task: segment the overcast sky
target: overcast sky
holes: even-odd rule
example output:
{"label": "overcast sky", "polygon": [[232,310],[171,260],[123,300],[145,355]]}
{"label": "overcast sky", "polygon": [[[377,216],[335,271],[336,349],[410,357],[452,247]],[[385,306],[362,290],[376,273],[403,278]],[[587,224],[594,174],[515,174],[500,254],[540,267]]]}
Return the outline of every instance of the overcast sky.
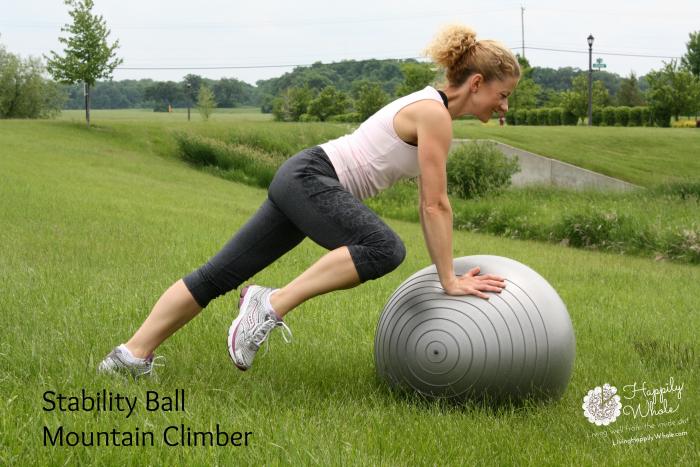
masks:
{"label": "overcast sky", "polygon": [[[120,39],[119,55],[125,62],[114,74],[115,80],[147,78],[178,81],[189,72],[211,78],[232,77],[254,84],[257,80],[280,76],[297,65],[345,60],[418,57],[441,25],[452,22],[468,24],[477,31],[477,38],[498,39],[517,52],[521,52],[521,6],[525,7],[524,17],[525,55],[533,66],[554,67],[572,66],[587,70],[588,62],[586,38],[591,33],[595,38],[593,59],[602,58],[609,71],[624,75],[632,71],[640,75],[661,67],[664,60],[684,55],[689,32],[700,30],[700,0],[632,1],[591,0],[574,2],[549,0],[502,1],[496,0],[425,1],[409,0],[347,0],[340,2],[313,0],[195,0],[95,0],[95,12],[103,15],[111,31],[110,40]],[[68,8],[61,0],[0,0],[0,42],[11,52],[26,57],[63,51],[58,39],[61,27],[69,21]],[[127,68],[200,68],[169,70],[126,69]],[[226,69],[202,69],[206,67],[233,67]],[[609,55],[605,53],[656,57]]]}

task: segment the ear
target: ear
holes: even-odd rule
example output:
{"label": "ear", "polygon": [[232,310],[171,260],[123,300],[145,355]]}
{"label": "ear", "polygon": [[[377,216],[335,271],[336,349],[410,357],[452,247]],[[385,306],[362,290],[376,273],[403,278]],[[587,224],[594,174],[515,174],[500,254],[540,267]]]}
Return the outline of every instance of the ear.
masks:
{"label": "ear", "polygon": [[473,93],[479,92],[478,91],[478,90],[482,85],[484,81],[483,75],[479,73],[474,73],[469,79],[469,90]]}

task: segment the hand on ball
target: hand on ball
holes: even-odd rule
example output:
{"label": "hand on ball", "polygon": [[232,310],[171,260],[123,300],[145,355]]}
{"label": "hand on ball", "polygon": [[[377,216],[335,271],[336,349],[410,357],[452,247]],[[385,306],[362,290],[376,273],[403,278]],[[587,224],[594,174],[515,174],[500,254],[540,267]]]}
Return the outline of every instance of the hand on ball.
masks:
{"label": "hand on ball", "polygon": [[462,276],[455,276],[453,280],[449,283],[443,285],[446,294],[451,295],[473,295],[488,300],[489,297],[483,292],[493,292],[500,293],[505,286],[505,278],[493,274],[479,275],[480,269],[477,265]]}

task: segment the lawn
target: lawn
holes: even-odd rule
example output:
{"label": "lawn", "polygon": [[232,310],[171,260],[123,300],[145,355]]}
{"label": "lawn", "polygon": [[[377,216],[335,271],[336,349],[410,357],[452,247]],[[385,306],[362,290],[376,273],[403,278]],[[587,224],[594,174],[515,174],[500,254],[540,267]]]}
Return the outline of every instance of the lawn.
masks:
{"label": "lawn", "polygon": [[[373,336],[384,302],[405,278],[430,263],[418,223],[387,220],[407,244],[408,258],[394,273],[356,288],[316,298],[292,312],[286,320],[295,335],[291,346],[274,334],[268,354],[259,356],[253,369],[243,374],[232,366],[225,348],[226,331],[236,312],[236,293],[223,296],[157,351],[167,359],[157,379],[131,383],[95,374],[96,364],[114,345],[127,340],[168,285],[209,259],[265,199],[265,190],[234,183],[196,170],[172,156],[173,142],[147,117],[142,122],[103,120],[94,112],[96,127],[89,131],[70,121],[0,121],[0,273],[3,320],[0,438],[0,465],[318,464],[323,465],[627,465],[697,465],[698,353],[700,274],[698,267],[465,232],[454,233],[454,255],[493,254],[510,257],[529,265],[549,280],[567,304],[577,339],[577,356],[570,386],[560,402],[491,408],[470,402],[459,406],[402,398],[390,392],[374,377]],[[628,412],[608,427],[595,427],[584,418],[581,403],[588,391],[606,382],[619,387],[667,387],[670,379],[685,388],[681,398],[667,394],[668,407],[677,411],[638,419]],[[54,431],[61,425],[67,431],[152,431],[156,446],[44,447],[44,427]],[[139,399],[134,413],[44,411],[46,390],[79,397],[82,390],[94,395],[103,390]],[[184,429],[253,432],[248,446],[205,447],[165,446],[161,437],[166,428],[183,424]],[[283,285],[324,252],[307,241],[252,280],[260,284]],[[177,388],[186,390],[186,411],[147,411],[144,402],[148,390],[173,397]],[[637,392],[625,404],[645,408],[653,395]],[[629,441],[657,435],[660,439]]]}
{"label": "lawn", "polygon": [[700,178],[700,130],[692,128],[603,127],[535,126],[515,126],[501,127],[493,123],[485,125],[472,121],[460,121],[455,124],[454,137],[477,139],[494,139],[513,146],[639,185],[647,187],[659,184]]}

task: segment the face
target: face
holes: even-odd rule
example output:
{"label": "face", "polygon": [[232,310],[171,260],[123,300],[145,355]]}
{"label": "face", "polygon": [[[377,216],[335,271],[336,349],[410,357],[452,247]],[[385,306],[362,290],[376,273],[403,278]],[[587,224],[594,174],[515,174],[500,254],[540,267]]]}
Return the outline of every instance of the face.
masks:
{"label": "face", "polygon": [[495,79],[488,82],[484,81],[480,74],[470,80],[470,89],[472,96],[472,114],[484,123],[488,122],[494,113],[498,113],[500,117],[508,111],[508,98],[517,85],[518,79],[514,77],[510,77],[503,80]]}

